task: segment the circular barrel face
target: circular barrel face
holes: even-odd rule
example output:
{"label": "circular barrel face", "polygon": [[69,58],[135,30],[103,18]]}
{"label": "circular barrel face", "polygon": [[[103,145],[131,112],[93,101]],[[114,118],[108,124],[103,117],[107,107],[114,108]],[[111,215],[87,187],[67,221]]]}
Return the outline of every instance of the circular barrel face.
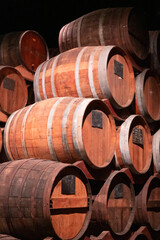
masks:
{"label": "circular barrel face", "polygon": [[122,233],[125,229],[127,225],[130,218],[133,206],[131,192],[130,188],[126,185],[122,183],[118,183],[113,189],[109,197],[108,198],[108,202],[107,206],[108,210],[108,221],[111,228],[113,232],[118,233]]}
{"label": "circular barrel face", "polygon": [[155,188],[153,185],[153,188],[150,193],[148,197],[147,198],[147,215],[149,223],[152,229],[156,230],[154,231],[159,230],[160,232],[160,187],[155,185]]}
{"label": "circular barrel face", "polygon": [[146,130],[142,125],[136,125],[132,130],[129,136],[129,148],[130,156],[132,160],[132,163],[135,168],[138,172],[142,172],[145,167],[146,167],[147,163],[148,147],[149,143],[147,135]]}
{"label": "circular barrel face", "polygon": [[159,79],[151,75],[147,77],[144,84],[144,99],[147,109],[147,110],[149,114],[153,120],[159,120],[160,118],[160,80],[157,80]]}
{"label": "circular barrel face", "polygon": [[90,111],[84,119],[83,121],[83,125],[82,132],[84,148],[85,148],[87,156],[90,161],[90,165],[94,168],[99,168],[107,166],[111,161],[112,160],[115,147],[115,126],[112,118],[104,112],[99,109],[100,110],[97,109]]}
{"label": "circular barrel face", "polygon": [[128,106],[132,101],[134,93],[134,83],[133,85],[134,78],[132,73],[125,58],[119,54],[115,54],[109,59],[107,67],[107,75],[109,87],[112,94],[113,99],[122,107],[120,108]]}
{"label": "circular barrel face", "polygon": [[143,60],[147,57],[149,50],[149,34],[145,26],[145,24],[143,16],[139,12],[132,9],[132,10],[130,13],[128,20],[128,33],[130,40],[132,48],[132,53],[134,53],[139,59]]}
{"label": "circular barrel face", "polygon": [[6,113],[10,114],[15,111],[25,106],[26,105],[28,96],[27,91],[27,87],[24,79],[18,71],[11,67],[2,67],[0,70],[0,103],[2,110]]}
{"label": "circular barrel face", "polygon": [[40,64],[48,59],[48,52],[49,52],[46,44],[43,38],[37,32],[33,31],[27,31],[22,34],[21,39],[20,45],[21,57],[24,64],[29,71],[35,72],[35,71]]}
{"label": "circular barrel face", "polygon": [[60,180],[54,188],[52,193],[51,196],[51,219],[53,228],[57,236],[61,239],[71,239],[75,237],[81,230],[85,222],[87,213],[88,211],[88,197],[86,187],[80,178],[77,177],[73,175],[66,175]]}

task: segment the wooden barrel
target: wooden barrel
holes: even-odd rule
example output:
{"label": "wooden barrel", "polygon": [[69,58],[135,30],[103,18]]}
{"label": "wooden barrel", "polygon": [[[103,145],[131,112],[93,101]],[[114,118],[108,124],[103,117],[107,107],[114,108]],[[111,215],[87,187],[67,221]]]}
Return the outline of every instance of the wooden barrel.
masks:
{"label": "wooden barrel", "polygon": [[151,30],[153,31],[149,31],[149,35],[150,51],[149,49],[150,55],[150,65],[151,69],[157,73],[159,76],[160,74],[160,31]]}
{"label": "wooden barrel", "polygon": [[134,188],[131,180],[125,172],[126,171],[114,171],[105,182],[101,189],[95,198],[93,204],[92,215],[91,219],[95,222],[96,225],[100,224],[103,228],[103,229],[111,231],[112,235],[114,239],[126,239],[130,234],[132,230],[131,228],[133,223],[134,218],[135,206],[135,197]]}
{"label": "wooden barrel", "polygon": [[0,110],[5,113],[10,114],[19,109],[25,106],[27,103],[28,96],[26,83],[19,71],[17,71],[14,67],[8,66],[0,66]]}
{"label": "wooden barrel", "polygon": [[0,151],[1,153],[2,145],[2,129],[0,127]]}
{"label": "wooden barrel", "polygon": [[139,114],[143,115],[146,119],[147,121],[151,122],[160,120],[160,77],[154,72],[149,69],[146,69],[136,77],[136,106],[136,113]]}
{"label": "wooden barrel", "polygon": [[148,227],[142,226],[136,231],[135,231],[129,239],[130,240],[153,240],[152,236],[151,235],[147,228]]}
{"label": "wooden barrel", "polygon": [[106,98],[117,108],[123,108],[129,106],[133,100],[135,87],[135,80],[132,66],[128,57],[124,51],[118,47],[114,46],[94,46],[96,47],[86,46],[88,47],[75,48],[60,54],[55,57],[48,60],[41,64],[36,70],[34,78],[34,88],[35,98],[37,101],[53,97],[73,96],[74,97],[91,97],[103,99]]}
{"label": "wooden barrel", "polygon": [[106,105],[101,100],[95,99],[65,97],[63,98],[53,98],[41,101],[26,107],[12,114],[5,125],[4,138],[4,142],[6,153],[11,160],[15,159],[30,158],[35,157],[49,159],[56,161],[72,163],[76,161],[83,160],[93,168],[102,168],[107,166],[111,162],[114,155],[116,135],[114,120]]}
{"label": "wooden barrel", "polygon": [[126,167],[135,175],[140,175],[144,174],[148,172],[151,166],[152,158],[152,146],[151,135],[149,127],[147,123],[144,118],[140,115],[131,115],[124,121],[118,129],[117,132],[116,158],[118,163],[121,168]]}
{"label": "wooden barrel", "polygon": [[153,135],[152,142],[152,146],[153,160],[154,166],[157,172],[160,173],[160,129]]}
{"label": "wooden barrel", "polygon": [[[147,226],[147,227],[151,233],[151,234],[159,236],[160,232],[160,176],[159,174],[155,174],[151,176],[150,176],[146,183],[144,185],[142,189],[138,195],[136,197],[136,208],[135,219],[135,223],[139,225],[143,225]],[[153,239],[157,239],[159,238],[155,238]]]}
{"label": "wooden barrel", "polygon": [[73,165],[50,161],[51,160],[29,159],[23,159],[23,160],[4,163],[0,164],[0,184],[1,194],[0,217],[0,232],[9,234],[16,237],[21,238],[25,240],[29,239],[31,240],[35,239],[40,240],[48,236],[54,237],[52,239],[68,239],[77,240],[81,238],[88,226],[91,214],[91,192],[89,183],[82,171]]}
{"label": "wooden barrel", "polygon": [[13,237],[5,234],[0,234],[0,239],[5,240],[20,240],[18,239]]}
{"label": "wooden barrel", "polygon": [[125,8],[110,8],[100,9],[89,13],[84,15],[77,19],[63,26],[59,33],[59,44],[60,52],[62,52],[75,47],[85,46],[92,45],[90,46],[101,45],[116,45],[122,48],[128,52],[128,53],[136,58],[143,60],[148,56],[149,50],[149,34],[147,30],[146,26],[144,22],[144,17],[143,13],[134,8],[127,7]]}
{"label": "wooden barrel", "polygon": [[28,31],[12,32],[8,33],[4,35],[0,36],[0,64],[13,66],[15,67],[19,65],[23,65],[27,70],[31,72],[35,72],[35,71],[40,64],[48,59],[49,59],[49,51],[46,43],[42,36],[37,32],[32,30],[26,30]]}

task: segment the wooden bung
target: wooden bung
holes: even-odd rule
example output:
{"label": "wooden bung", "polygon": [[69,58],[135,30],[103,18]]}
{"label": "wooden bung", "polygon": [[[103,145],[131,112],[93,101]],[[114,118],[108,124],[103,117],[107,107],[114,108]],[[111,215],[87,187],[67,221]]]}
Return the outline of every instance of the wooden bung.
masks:
{"label": "wooden bung", "polygon": [[137,60],[144,60],[148,56],[149,50],[149,34],[146,25],[145,20],[145,16],[141,10],[140,12],[137,8],[127,7],[125,8],[106,8],[97,10],[84,15],[77,19],[67,24],[62,27],[59,33],[59,48],[61,53],[72,48],[84,46],[107,45],[116,45],[122,48],[126,51]]}
{"label": "wooden bung", "polygon": [[[160,175],[156,173],[155,175],[150,176],[146,183],[144,185],[142,189],[136,197],[136,205],[135,220],[135,224],[147,226],[151,234],[156,235],[154,236],[159,236],[160,232]],[[153,239],[157,239],[159,238],[155,238]]]}
{"label": "wooden bung", "polygon": [[126,53],[121,48],[114,46],[86,46],[88,47],[75,48],[60,54],[55,57],[48,60],[41,64],[36,70],[34,78],[34,86],[35,100],[38,101],[49,98],[69,96],[78,97],[106,99],[107,98],[114,107],[120,109],[129,106],[133,100],[135,88],[135,80],[132,65]]}
{"label": "wooden bung", "polygon": [[37,102],[13,113],[8,120],[4,132],[4,145],[7,156],[11,160],[35,157],[49,159],[62,162],[73,163],[80,160],[84,160],[89,165],[93,168],[97,169],[106,167],[112,161],[114,154],[116,143],[116,138],[115,121],[107,107],[102,101],[98,99],[65,97],[60,98],[53,98]]}
{"label": "wooden bung", "polygon": [[0,230],[1,233],[7,233],[15,237],[22,239],[30,239],[41,240],[49,236],[54,238],[52,239],[60,239],[77,240],[81,238],[86,230],[90,221],[92,200],[91,194],[90,185],[87,179],[81,170],[71,164],[67,164],[39,159],[24,159],[20,161],[13,161],[0,164],[0,178],[1,200],[2,203],[0,207],[0,221],[1,219]]}
{"label": "wooden bung", "polygon": [[154,72],[149,69],[146,69],[136,77],[136,94],[135,92],[136,100],[136,113],[144,116],[148,122],[152,122],[160,120],[160,77]]}
{"label": "wooden bung", "polygon": [[135,210],[135,197],[134,188],[131,180],[125,171],[122,170],[118,171],[114,171],[107,179],[97,195],[94,200],[93,205],[91,221],[98,227],[100,225],[104,229],[110,231],[114,239],[126,239],[130,234],[132,230],[131,228],[133,223]]}
{"label": "wooden bung", "polygon": [[4,113],[8,115],[9,115],[15,111],[26,106],[28,97],[27,88],[26,82],[25,81],[21,74],[13,67],[9,66],[0,66],[0,110]]}
{"label": "wooden bung", "polygon": [[40,64],[48,59],[49,59],[49,52],[48,47],[45,41],[41,35],[37,32],[33,30],[28,30],[24,31],[20,31],[10,32],[0,36],[0,64],[5,65],[9,65],[15,67],[20,66],[25,68],[30,72],[34,73],[37,68]]}
{"label": "wooden bung", "polygon": [[152,162],[152,146],[151,135],[149,127],[147,123],[144,118],[140,115],[130,115],[121,125],[118,129],[117,132],[117,140],[116,153],[117,165],[121,168],[125,167],[129,168],[129,169],[133,175],[142,177],[145,173],[149,174],[148,171],[150,170]]}

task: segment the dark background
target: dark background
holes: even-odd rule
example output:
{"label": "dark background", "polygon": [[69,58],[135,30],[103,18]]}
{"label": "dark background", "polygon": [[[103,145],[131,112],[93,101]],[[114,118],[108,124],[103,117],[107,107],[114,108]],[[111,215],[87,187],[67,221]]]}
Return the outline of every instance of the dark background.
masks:
{"label": "dark background", "polygon": [[49,48],[54,48],[58,47],[58,38],[59,32],[62,26],[79,17],[87,13],[101,8],[120,7],[136,7],[145,15],[147,28],[149,30],[160,30],[160,0],[155,1],[155,0],[103,0],[84,0],[76,1],[54,0],[50,1],[44,0],[40,1],[34,0],[1,0],[0,9],[0,34],[4,34],[9,32],[16,31],[34,30],[38,32],[42,35],[46,42]]}

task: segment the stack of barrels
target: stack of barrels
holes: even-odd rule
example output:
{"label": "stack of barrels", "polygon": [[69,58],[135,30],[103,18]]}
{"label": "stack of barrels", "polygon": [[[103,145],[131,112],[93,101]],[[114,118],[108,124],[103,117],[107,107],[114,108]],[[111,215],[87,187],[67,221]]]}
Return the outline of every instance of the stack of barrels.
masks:
{"label": "stack of barrels", "polygon": [[[49,58],[45,47],[37,46],[35,51],[31,50],[29,56],[27,47],[23,49],[22,55],[26,62],[26,68],[32,71],[34,76],[33,87],[34,100],[10,113],[2,135],[4,162],[0,164],[0,233],[10,235],[19,239],[30,240],[53,239],[80,240],[111,239],[160,239],[160,112],[160,77],[159,73],[160,63],[159,40],[160,36],[158,31],[148,31],[145,27],[144,15],[134,8],[109,8],[98,10],[87,14],[62,27],[59,33],[59,47],[60,53],[48,59],[44,59],[44,55]],[[10,88],[14,87],[8,77],[3,84]],[[29,35],[33,43],[38,41],[33,32]],[[29,40],[24,37],[21,46]],[[2,54],[7,59],[10,53]],[[14,43],[14,36],[10,34],[13,39],[9,41]]]}

